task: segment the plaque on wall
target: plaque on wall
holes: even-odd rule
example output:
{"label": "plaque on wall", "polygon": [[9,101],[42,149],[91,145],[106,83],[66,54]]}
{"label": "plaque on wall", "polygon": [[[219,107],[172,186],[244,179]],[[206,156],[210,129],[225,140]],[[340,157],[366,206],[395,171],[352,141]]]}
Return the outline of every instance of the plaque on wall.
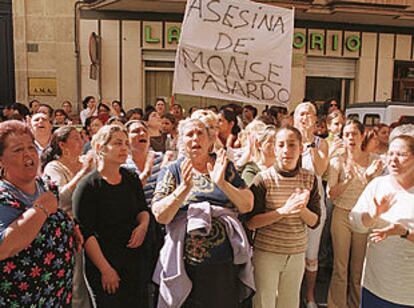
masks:
{"label": "plaque on wall", "polygon": [[28,81],[29,91],[29,96],[56,96],[57,94],[57,83],[56,78],[38,78],[34,77],[36,78],[29,78]]}

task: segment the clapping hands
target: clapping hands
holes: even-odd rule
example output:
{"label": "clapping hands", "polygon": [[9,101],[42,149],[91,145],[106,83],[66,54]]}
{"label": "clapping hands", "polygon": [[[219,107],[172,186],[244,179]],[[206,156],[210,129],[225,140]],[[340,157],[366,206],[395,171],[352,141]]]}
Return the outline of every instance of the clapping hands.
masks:
{"label": "clapping hands", "polygon": [[284,205],[283,207],[277,209],[277,211],[280,215],[285,216],[299,215],[304,208],[306,208],[306,206],[309,201],[310,195],[310,191],[307,189],[301,189],[297,188],[295,192],[291,194],[291,195]]}
{"label": "clapping hands", "polygon": [[225,180],[225,173],[227,166],[228,161],[227,160],[226,151],[222,149],[217,152],[217,157],[214,163],[214,166],[210,163],[207,164],[207,168],[211,179],[219,188],[224,184]]}

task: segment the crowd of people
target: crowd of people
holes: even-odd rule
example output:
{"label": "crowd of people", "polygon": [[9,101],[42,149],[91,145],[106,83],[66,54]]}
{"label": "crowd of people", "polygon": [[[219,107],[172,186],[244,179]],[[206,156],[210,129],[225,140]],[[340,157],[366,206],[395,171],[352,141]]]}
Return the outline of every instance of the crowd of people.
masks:
{"label": "crowd of people", "polygon": [[13,307],[151,307],[296,308],[301,305],[301,296],[307,308],[318,308],[315,297],[318,270],[322,267],[332,268],[327,303],[332,308],[414,307],[414,125],[363,127],[358,120],[345,118],[336,101],[330,100],[320,108],[310,102],[299,103],[290,114],[284,107],[268,107],[260,114],[253,105],[230,104],[185,110],[177,103],[170,105],[161,97],[143,110],[138,108],[125,111],[120,100],[105,105],[89,95],[82,101],[83,109],[78,116],[73,112],[71,102],[65,100],[58,110],[35,99],[26,105],[16,103],[4,108],[0,127],[0,306]]}

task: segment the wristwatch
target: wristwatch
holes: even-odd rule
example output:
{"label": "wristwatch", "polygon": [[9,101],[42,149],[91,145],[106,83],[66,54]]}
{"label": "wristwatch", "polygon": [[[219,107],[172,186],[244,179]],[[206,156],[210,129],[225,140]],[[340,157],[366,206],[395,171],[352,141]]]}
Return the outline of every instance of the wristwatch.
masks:
{"label": "wristwatch", "polygon": [[408,227],[406,231],[403,235],[400,235],[401,238],[406,239],[408,238],[406,237],[408,237],[410,233],[410,229]]}
{"label": "wristwatch", "polygon": [[313,142],[309,144],[308,143],[307,148],[316,148],[316,144],[317,143]]}

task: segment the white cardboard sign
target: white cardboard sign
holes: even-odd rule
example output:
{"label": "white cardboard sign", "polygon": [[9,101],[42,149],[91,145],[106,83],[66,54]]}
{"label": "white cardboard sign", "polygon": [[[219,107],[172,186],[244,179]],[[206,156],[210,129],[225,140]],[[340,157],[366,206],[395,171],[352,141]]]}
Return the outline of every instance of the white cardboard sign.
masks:
{"label": "white cardboard sign", "polygon": [[290,98],[292,43],[294,23],[294,10],[251,2],[247,0],[188,0],[179,44],[176,57],[173,90],[174,94],[182,94],[207,97],[251,103],[270,104],[286,106]]}

